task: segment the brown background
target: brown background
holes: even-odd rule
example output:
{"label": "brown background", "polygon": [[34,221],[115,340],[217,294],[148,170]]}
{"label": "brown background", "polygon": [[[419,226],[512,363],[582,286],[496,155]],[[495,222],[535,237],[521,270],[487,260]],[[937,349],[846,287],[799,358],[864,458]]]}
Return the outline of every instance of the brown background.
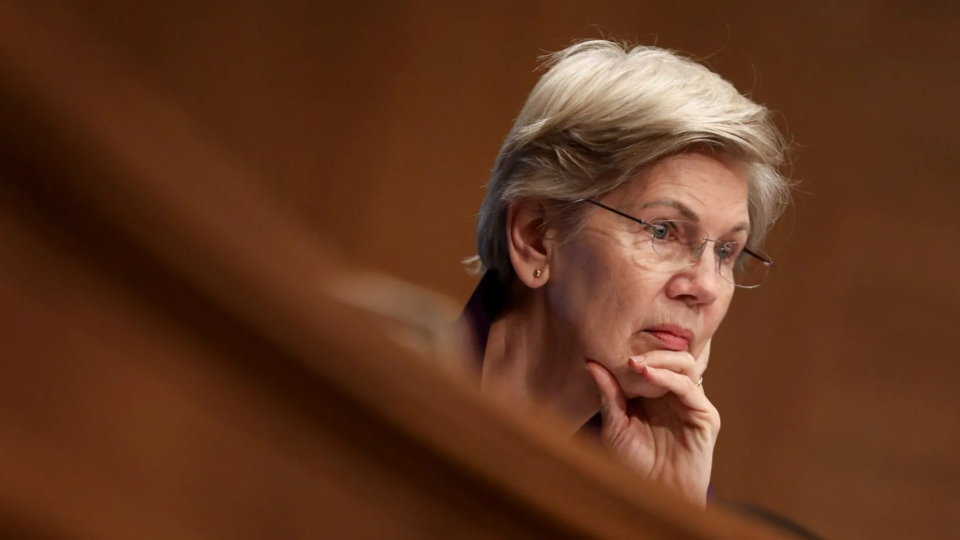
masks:
{"label": "brown background", "polygon": [[373,267],[465,300],[475,282],[457,264],[473,251],[473,223],[498,146],[535,79],[535,57],[579,38],[605,35],[683,50],[699,57],[753,97],[773,107],[798,148],[792,175],[803,182],[795,207],[780,223],[767,249],[778,260],[776,274],[763,289],[740,294],[716,343],[707,386],[724,419],[713,481],[721,496],[758,502],[805,523],[828,538],[960,538],[960,465],[956,458],[960,442],[956,324],[960,317],[958,142],[960,79],[960,10],[954,3],[870,2],[727,3],[723,2],[424,2],[343,3],[226,1],[132,2],[55,2],[59,16],[82,20],[175,97],[267,183],[264,191],[325,232],[347,254]]}

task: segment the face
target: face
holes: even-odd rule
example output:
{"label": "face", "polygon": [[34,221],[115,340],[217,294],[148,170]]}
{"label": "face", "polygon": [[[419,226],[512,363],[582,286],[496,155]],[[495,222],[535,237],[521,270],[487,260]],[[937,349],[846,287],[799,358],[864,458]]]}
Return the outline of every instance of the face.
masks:
{"label": "face", "polygon": [[[736,288],[718,274],[714,243],[709,243],[697,263],[685,266],[666,262],[653,250],[649,233],[642,225],[591,204],[584,230],[570,241],[554,244],[550,257],[550,279],[545,291],[548,311],[555,320],[556,338],[582,351],[584,357],[601,362],[617,376],[628,395],[626,358],[659,349],[684,350],[698,358],[725,316]],[[739,162],[703,153],[686,153],[663,159],[620,188],[598,199],[601,203],[645,221],[680,220],[697,222],[707,238],[746,243],[749,218],[745,170]]]}

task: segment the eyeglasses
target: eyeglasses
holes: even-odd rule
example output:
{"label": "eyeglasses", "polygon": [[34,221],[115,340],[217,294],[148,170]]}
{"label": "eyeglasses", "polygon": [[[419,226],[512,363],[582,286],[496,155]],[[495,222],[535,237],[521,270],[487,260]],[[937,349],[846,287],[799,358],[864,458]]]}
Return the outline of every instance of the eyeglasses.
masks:
{"label": "eyeglasses", "polygon": [[760,286],[773,266],[773,261],[759,249],[749,249],[742,243],[719,240],[708,238],[702,228],[692,222],[681,220],[665,220],[645,221],[591,199],[580,199],[573,202],[587,202],[642,225],[643,240],[649,242],[654,252],[664,261],[683,266],[692,266],[699,260],[708,244],[713,243],[720,277],[739,288],[755,288]]}

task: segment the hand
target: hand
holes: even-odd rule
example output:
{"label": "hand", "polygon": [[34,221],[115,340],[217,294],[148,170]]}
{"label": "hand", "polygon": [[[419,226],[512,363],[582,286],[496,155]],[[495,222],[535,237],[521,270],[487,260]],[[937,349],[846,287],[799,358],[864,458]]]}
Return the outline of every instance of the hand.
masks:
{"label": "hand", "polygon": [[709,342],[697,360],[685,352],[658,350],[628,361],[630,368],[641,380],[630,385],[638,387],[639,397],[627,400],[616,378],[604,366],[589,360],[586,366],[595,379],[600,393],[602,422],[601,439],[604,445],[647,478],[676,491],[700,506],[705,506],[712,465],[713,451],[720,427],[720,414],[706,397],[702,386],[696,386],[709,358]]}

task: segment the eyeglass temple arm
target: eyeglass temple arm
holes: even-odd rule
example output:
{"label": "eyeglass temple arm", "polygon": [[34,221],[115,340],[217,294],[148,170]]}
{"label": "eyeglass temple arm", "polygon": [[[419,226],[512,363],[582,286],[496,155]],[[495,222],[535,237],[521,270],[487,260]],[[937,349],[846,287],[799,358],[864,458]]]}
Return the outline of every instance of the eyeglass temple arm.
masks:
{"label": "eyeglass temple arm", "polygon": [[641,219],[635,217],[591,199],[579,199],[573,202],[585,202],[590,203],[597,206],[614,213],[620,216],[640,224],[643,225],[649,225],[649,223]]}
{"label": "eyeglass temple arm", "polygon": [[747,248],[744,248],[743,251],[756,258],[761,261],[769,268],[773,266],[773,261],[768,258],[753,251]]}

